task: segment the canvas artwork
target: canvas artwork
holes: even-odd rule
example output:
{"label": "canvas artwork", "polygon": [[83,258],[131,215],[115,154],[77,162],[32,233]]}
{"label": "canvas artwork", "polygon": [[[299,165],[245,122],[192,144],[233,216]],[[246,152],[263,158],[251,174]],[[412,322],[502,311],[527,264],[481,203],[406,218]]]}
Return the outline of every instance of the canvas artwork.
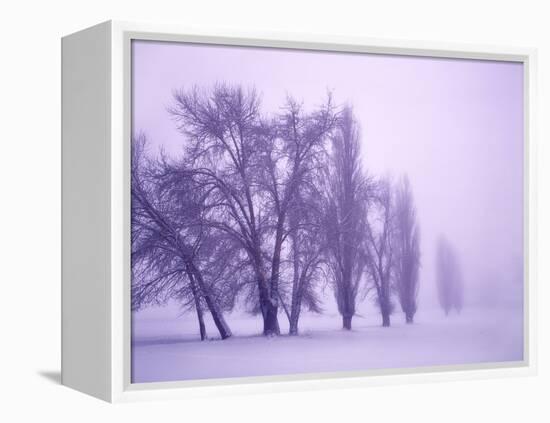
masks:
{"label": "canvas artwork", "polygon": [[348,374],[382,369],[391,370],[522,362],[524,350],[524,64],[513,62],[133,40],[131,50],[132,89],[131,222],[131,383],[201,380],[261,376]]}

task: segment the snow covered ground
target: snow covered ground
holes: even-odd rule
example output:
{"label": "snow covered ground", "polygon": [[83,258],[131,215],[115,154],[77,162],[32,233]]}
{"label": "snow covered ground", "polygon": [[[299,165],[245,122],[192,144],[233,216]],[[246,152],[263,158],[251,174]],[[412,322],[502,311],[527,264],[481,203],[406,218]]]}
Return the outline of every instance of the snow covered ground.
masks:
{"label": "snow covered ground", "polygon": [[[153,310],[145,310],[133,315],[132,378],[134,383],[199,379],[365,370],[387,368],[407,368],[427,366],[516,361],[523,359],[523,322],[521,309],[464,309],[461,315],[451,315],[446,318],[440,310],[418,312],[413,325],[405,325],[401,313],[393,314],[391,328],[380,327],[380,318],[376,313],[354,317],[352,332],[341,331],[341,318],[335,314],[316,315],[304,314],[300,321],[300,336],[294,337],[284,336],[268,338],[261,336],[261,318],[242,314],[228,315],[227,320],[235,336],[224,341],[218,340],[214,325],[207,320],[208,335],[213,338],[203,342],[199,341],[196,320],[193,314],[179,314],[174,306]],[[280,314],[281,330],[286,333],[288,326],[285,315]]]}

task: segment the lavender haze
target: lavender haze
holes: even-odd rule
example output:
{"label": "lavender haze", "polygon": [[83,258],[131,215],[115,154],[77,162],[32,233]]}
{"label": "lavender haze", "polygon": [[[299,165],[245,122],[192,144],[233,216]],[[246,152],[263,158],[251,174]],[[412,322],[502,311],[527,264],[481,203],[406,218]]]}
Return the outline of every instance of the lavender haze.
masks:
{"label": "lavender haze", "polygon": [[[365,208],[364,224],[373,229],[377,215],[386,217],[385,224],[354,238],[354,245],[364,245],[368,257],[349,264],[357,285],[352,287],[353,304],[342,305],[341,284],[335,289],[321,283],[324,263],[334,257],[335,242],[325,251],[315,251],[312,278],[319,279],[309,293],[313,311],[323,311],[323,319],[340,314],[351,329],[351,315],[365,316],[357,328],[374,326],[381,318],[371,317],[382,311],[383,326],[390,326],[390,314],[404,312],[412,325],[410,330],[419,331],[419,338],[431,336],[436,344],[411,346],[414,353],[406,359],[387,353],[383,336],[378,345],[376,334],[368,332],[365,347],[371,351],[372,363],[354,356],[344,362],[315,356],[301,367],[275,360],[271,369],[248,364],[199,370],[201,363],[194,363],[195,370],[175,369],[166,364],[177,350],[155,350],[153,339],[179,339],[179,327],[167,329],[182,314],[162,305],[134,313],[133,381],[148,381],[364,369],[373,368],[522,360],[523,343],[523,71],[523,64],[508,62],[203,45],[145,41],[132,42],[132,129],[134,137],[145,136],[150,157],[159,157],[160,152],[172,159],[184,157],[184,137],[177,113],[177,93],[190,93],[194,87],[207,91],[219,83],[257,90],[263,117],[288,114],[288,97],[295,99],[308,114],[303,116],[313,122],[330,92],[334,106],[348,111],[361,150],[356,168],[364,170],[359,189],[372,199]],[[398,254],[390,254],[395,243],[386,228],[393,226],[391,186],[405,179],[411,200],[408,244],[415,254],[410,298],[403,298],[403,288],[392,287],[391,269]],[[460,267],[461,293],[460,317],[440,310],[442,265],[438,261],[441,239],[447,240]],[[477,333],[497,316],[502,326],[494,331],[496,350],[477,349],[483,340],[474,341],[469,331]],[[257,333],[256,317],[228,318],[234,336]],[[386,342],[398,350],[414,336],[407,335],[400,319],[394,316],[391,320],[395,336]],[[319,235],[314,230],[289,236],[289,250],[294,251],[295,272],[299,267],[294,235],[309,240]],[[332,343],[346,342],[342,335],[315,338],[317,352]],[[456,341],[478,343],[457,353],[445,324],[455,328]],[[221,312],[234,313],[240,309],[235,298],[219,306],[220,318],[227,327]],[[325,329],[325,320],[309,320],[306,315],[303,325],[310,330]],[[311,199],[311,192],[297,192],[293,204],[298,207],[302,198],[322,204],[323,198]],[[138,186],[135,193],[146,197],[139,205],[139,213],[147,212],[147,187]],[[282,306],[276,313],[288,313],[291,335],[294,315],[296,324],[300,310],[284,310]],[[297,351],[287,345],[272,347],[276,355],[293,354]],[[188,343],[182,343],[176,354],[198,354]],[[194,303],[201,321],[210,304]],[[311,216],[301,227],[322,222],[323,216]],[[326,137],[343,123],[326,123]],[[284,224],[304,218],[289,212]],[[364,210],[348,201],[343,209]],[[374,281],[361,289],[362,277]],[[386,254],[377,263],[371,260],[376,254]],[[187,276],[199,285],[198,273]],[[221,237],[215,245],[233,242]],[[197,193],[204,185],[187,187]],[[314,143],[325,142],[323,132]],[[191,122],[186,109],[184,125]],[[205,337],[204,320],[201,326],[201,338]],[[378,215],[367,211],[378,206]],[[206,250],[216,254],[216,249],[207,245]],[[390,358],[386,361],[376,358],[376,354]],[[386,252],[379,253],[381,245],[387,245]],[[440,341],[441,353],[433,351]],[[506,331],[516,334],[505,339]]]}

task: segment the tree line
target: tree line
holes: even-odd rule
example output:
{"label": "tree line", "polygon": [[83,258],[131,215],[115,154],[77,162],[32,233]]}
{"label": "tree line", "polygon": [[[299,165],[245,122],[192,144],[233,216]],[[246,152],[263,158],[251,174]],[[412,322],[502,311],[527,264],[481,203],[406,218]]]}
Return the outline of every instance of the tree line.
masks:
{"label": "tree line", "polygon": [[320,290],[328,286],[333,292],[344,329],[351,329],[358,301],[372,297],[380,312],[382,325],[388,327],[397,299],[408,323],[412,323],[417,309],[420,259],[420,232],[411,184],[406,174],[396,180],[371,174],[363,166],[359,124],[350,105],[337,106],[329,93],[322,104],[310,110],[289,96],[277,113],[263,113],[260,96],[256,90],[220,83],[208,89],[193,88],[174,92],[172,105],[168,110],[181,136],[182,153],[177,157],[149,153],[145,134],[133,136],[131,170],[132,310],[150,304],[161,304],[174,299],[196,314],[201,340],[206,338],[204,314],[209,312],[222,339],[231,337],[231,329],[223,316],[241,302],[263,321],[263,335],[280,335],[279,317],[285,315],[289,323],[289,334],[297,335],[301,310],[322,312]]}

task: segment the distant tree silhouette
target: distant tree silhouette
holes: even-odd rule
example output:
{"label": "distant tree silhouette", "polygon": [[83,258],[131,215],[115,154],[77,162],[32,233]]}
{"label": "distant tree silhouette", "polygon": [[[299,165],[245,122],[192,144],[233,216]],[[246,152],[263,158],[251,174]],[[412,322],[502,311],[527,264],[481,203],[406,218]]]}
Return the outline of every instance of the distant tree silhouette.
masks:
{"label": "distant tree silhouette", "polygon": [[436,262],[436,274],[439,302],[446,315],[453,309],[460,313],[463,306],[463,285],[462,274],[456,251],[450,243],[444,236],[440,236],[437,243]]}
{"label": "distant tree silhouette", "polygon": [[396,277],[396,287],[401,307],[407,323],[412,323],[417,309],[417,299],[419,287],[420,248],[419,244],[420,234],[411,186],[408,178],[405,174],[402,178],[396,188],[395,209],[395,223]]}

